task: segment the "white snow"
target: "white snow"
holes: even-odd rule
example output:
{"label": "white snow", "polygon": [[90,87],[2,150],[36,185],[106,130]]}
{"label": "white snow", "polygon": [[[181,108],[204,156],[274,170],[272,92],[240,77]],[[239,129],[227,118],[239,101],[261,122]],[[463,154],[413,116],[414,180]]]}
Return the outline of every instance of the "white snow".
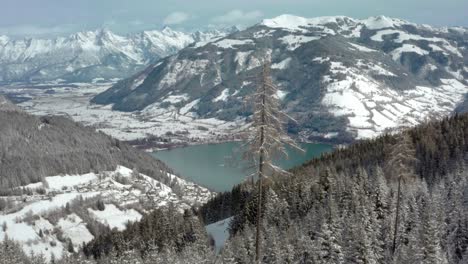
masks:
{"label": "white snow", "polygon": [[189,78],[192,76],[199,75],[203,73],[210,63],[210,60],[201,60],[203,59],[197,60],[178,60],[177,61],[175,57],[171,57],[171,61],[169,65],[169,69],[162,79],[159,83],[158,89],[170,88],[179,81],[185,78]]}
{"label": "white snow", "polygon": [[190,98],[188,94],[183,94],[179,95],[171,95],[166,97],[163,101],[164,102],[168,102],[172,104],[175,104],[183,101],[187,101]]}
{"label": "white snow", "polygon": [[237,52],[234,60],[238,63],[238,67],[236,69],[236,74],[237,74],[242,71],[246,68],[246,62],[249,55],[253,53],[253,51],[248,51],[244,52]]}
{"label": "white snow", "polygon": [[444,48],[453,54],[454,54],[459,57],[464,58],[461,52],[456,48],[449,43],[446,42],[444,46]]}
{"label": "white snow", "polygon": [[397,43],[401,43],[408,40],[425,40],[431,42],[437,42],[448,43],[445,39],[434,37],[429,38],[420,36],[418,35],[411,34],[400,30],[390,29],[387,29],[376,32],[376,34],[371,37],[371,40],[378,41],[383,41],[383,36],[397,34],[398,36],[394,41]]}
{"label": "white snow", "polygon": [[288,93],[288,92],[281,90],[277,90],[276,96],[279,100],[283,100],[285,98]]}
{"label": "white snow", "polygon": [[272,69],[276,69],[281,70],[286,69],[289,65],[290,61],[291,63],[291,58],[287,58],[278,63],[272,64],[271,67]]}
{"label": "white snow", "polygon": [[65,238],[69,238],[74,246],[78,249],[83,243],[87,243],[93,239],[94,237],[87,228],[86,225],[80,217],[73,213],[74,214],[67,215],[66,217],[59,220],[58,225],[63,232]]}
{"label": "white snow", "polygon": [[146,74],[143,74],[141,75],[137,78],[136,78],[130,88],[130,90],[134,90],[142,84],[143,84],[144,81],[147,76]]}
{"label": "white snow", "polygon": [[429,44],[429,46],[432,50],[433,51],[437,51],[444,52],[446,51],[438,46],[439,45],[433,44]]}
{"label": "white snow", "polygon": [[280,38],[278,39],[280,40],[285,44],[287,45],[287,49],[290,50],[294,50],[301,46],[302,44],[316,40],[320,39],[320,37],[314,36],[294,35],[287,35]]}
{"label": "white snow", "polygon": [[[272,28],[280,28],[285,30],[292,31],[306,32],[307,28],[314,27],[320,27],[327,24],[334,23],[336,24],[339,20],[345,20],[343,19],[352,20],[354,19],[342,16],[327,16],[311,18],[306,18],[292,15],[284,14],[271,19],[264,19],[261,24],[262,25]],[[330,33],[334,31],[328,32]]]}
{"label": "white snow", "polygon": [[420,48],[420,47],[410,44],[403,44],[403,46],[396,49],[391,52],[391,53],[393,60],[398,61],[401,57],[403,52],[404,53],[410,53],[410,52],[418,54],[422,56],[425,55],[429,54],[429,52]]}
{"label": "white snow", "polygon": [[245,52],[238,52],[237,51],[236,56],[234,60],[239,63],[238,64],[242,66],[243,65],[244,65],[247,59],[247,57],[254,51],[247,51]]}
{"label": "white snow", "polygon": [[215,247],[217,253],[221,250],[229,236],[229,225],[233,217],[231,217],[205,226],[207,233],[213,237],[215,243]]}
{"label": "white snow", "polygon": [[[331,62],[331,75],[322,76],[322,81],[326,88],[326,92],[321,103],[328,108],[331,113],[337,116],[345,116],[349,121],[348,130],[355,133],[357,139],[373,137],[393,128],[405,125],[416,125],[428,117],[441,116],[451,113],[458,103],[462,101],[466,92],[468,91],[468,87],[456,79],[441,79],[443,85],[433,88],[417,86],[413,89],[402,91],[396,91],[375,80],[367,73],[375,71],[389,75],[386,69],[378,65],[361,60],[357,60],[356,67],[346,67],[340,62]],[[337,79],[336,75],[345,76],[345,79]]]}
{"label": "white snow", "polygon": [[255,44],[254,43],[251,39],[244,39],[240,40],[236,39],[223,39],[212,43],[215,45],[221,48],[226,49],[235,49],[234,45],[235,46],[251,44]]}
{"label": "white snow", "polygon": [[269,36],[272,36],[275,31],[276,30],[266,30],[262,29],[262,30],[255,32],[254,32],[253,36],[255,39]]}
{"label": "white snow", "polygon": [[83,184],[88,183],[97,179],[97,175],[93,173],[87,173],[89,174],[77,175],[70,175],[58,176],[46,177],[45,180],[47,183],[49,189],[54,190],[61,190],[65,187],[68,187],[67,188]]}
{"label": "white snow", "polygon": [[357,44],[349,42],[349,44],[357,50],[359,51],[368,52],[378,52],[377,50],[371,49]]}
{"label": "white snow", "polygon": [[[52,95],[45,93],[46,89],[16,87],[0,88],[0,92],[7,88],[9,92],[18,91],[33,98],[19,105],[28,112],[37,115],[66,115],[75,121],[90,126],[95,125],[100,131],[122,140],[131,140],[144,138],[150,135],[165,137],[167,132],[182,131],[189,131],[188,135],[183,135],[187,141],[196,138],[202,141],[212,138],[213,133],[229,136],[240,127],[245,126],[245,120],[224,121],[219,119],[216,124],[193,115],[193,110],[197,105],[186,96],[169,98],[169,100],[175,99],[183,104],[179,109],[172,105],[166,108],[160,107],[160,102],[150,105],[140,112],[127,112],[113,111],[110,105],[96,105],[90,103],[90,99],[97,94],[109,88],[109,84],[105,85],[92,85],[86,84],[77,89],[69,89],[66,85],[53,88],[56,93]],[[249,67],[261,66],[261,61],[249,59]],[[188,110],[190,102],[194,104],[192,110]],[[198,130],[199,126],[204,126],[208,130]],[[179,94],[171,94],[176,96]]]}
{"label": "white snow", "polygon": [[396,76],[395,74],[379,65],[360,59],[358,60],[357,61],[356,66],[362,69],[366,72],[376,75],[391,76],[395,77]]}
{"label": "white snow", "polygon": [[328,57],[323,58],[325,57],[317,57],[315,58],[311,61],[322,63],[330,61],[330,58]]}
{"label": "white snow", "polygon": [[225,101],[226,101],[229,95],[229,90],[230,89],[226,88],[221,92],[221,94],[212,100],[212,102]]}
{"label": "white snow", "polygon": [[95,210],[91,209],[88,209],[95,217],[98,221],[104,224],[109,226],[111,228],[115,228],[120,231],[125,230],[127,222],[134,222],[139,221],[142,217],[142,215],[133,209],[125,210],[121,210],[117,208],[114,204],[105,204],[105,208],[104,211]]}
{"label": "white snow", "polygon": [[[113,202],[123,206],[136,204],[149,198],[156,208],[166,206],[171,203],[181,210],[186,209],[195,203],[200,204],[204,203],[213,195],[208,190],[170,174],[166,174],[168,178],[179,183],[182,189],[182,197],[177,196],[170,187],[143,174],[136,178],[134,171],[122,166],[118,166],[114,171],[102,172],[98,175],[91,173],[81,175],[83,180],[79,179],[80,175],[73,175],[45,177],[47,195],[40,195],[36,193],[24,196],[11,196],[10,198],[16,201],[18,208],[11,213],[0,213],[0,226],[5,222],[7,226],[6,233],[0,227],[0,240],[4,239],[5,235],[12,239],[21,243],[26,254],[32,252],[45,254],[46,258],[50,258],[50,254],[54,253],[56,257],[60,257],[63,249],[66,245],[59,241],[53,230],[58,227],[62,232],[65,238],[70,238],[76,250],[85,242],[92,240],[93,236],[87,228],[87,224],[77,214],[73,213],[67,215],[63,209],[68,203],[78,207],[81,203],[72,203],[81,197],[85,200],[97,196],[107,203],[104,211],[88,209],[91,218],[118,230],[123,230],[127,221],[136,221],[142,218],[140,213],[133,209],[120,209],[110,202]],[[53,224],[46,219],[49,213],[57,212],[60,217],[57,223]],[[140,186],[138,188],[131,184],[126,185],[117,182],[117,176],[131,178],[129,181]],[[51,242],[56,242],[57,246],[51,246]],[[64,186],[74,188],[63,190]],[[42,230],[43,236],[38,236]],[[139,189],[143,188],[144,192]]]}
{"label": "white snow", "polygon": [[409,22],[398,19],[390,18],[383,16],[378,16],[376,17],[371,17],[360,21],[367,27],[367,28],[373,30],[385,28],[392,28],[400,26],[404,24],[409,24]]}
{"label": "white snow", "polygon": [[180,110],[180,114],[184,115],[186,114],[196,107],[200,100],[201,99],[197,99],[187,104],[183,107]]}

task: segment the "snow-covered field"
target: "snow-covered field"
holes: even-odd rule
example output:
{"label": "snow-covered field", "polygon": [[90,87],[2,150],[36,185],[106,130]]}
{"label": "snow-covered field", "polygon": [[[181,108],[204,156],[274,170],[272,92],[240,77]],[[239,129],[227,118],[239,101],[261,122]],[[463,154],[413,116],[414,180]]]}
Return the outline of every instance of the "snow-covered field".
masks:
{"label": "snow-covered field", "polygon": [[[425,120],[450,114],[463,99],[468,87],[456,79],[441,79],[443,84],[438,87],[428,87],[418,86],[413,89],[402,91],[395,90],[380,84],[365,72],[367,71],[377,75],[393,76],[393,73],[377,65],[357,61],[356,68],[345,67],[341,62],[331,62],[331,75],[324,75],[322,79],[327,88],[322,103],[329,108],[332,113],[337,116],[346,116],[349,121],[348,129],[357,133],[357,139],[371,138],[391,129],[404,126],[416,125]],[[336,79],[338,74],[344,74],[345,78],[341,80]],[[317,58],[316,61],[329,61],[322,58]],[[365,67],[364,73],[359,67]]]}
{"label": "snow-covered field", "polygon": [[[106,106],[90,104],[90,99],[95,95],[108,89],[112,84],[78,84],[78,87],[66,86],[46,87],[48,88],[19,86],[0,87],[0,94],[17,93],[32,99],[18,105],[28,112],[37,115],[65,115],[80,123],[95,127],[99,130],[116,138],[125,141],[145,138],[153,136],[168,138],[176,142],[213,141],[217,136],[224,137],[229,137],[233,131],[245,124],[242,120],[235,122],[227,122],[213,118],[207,119],[198,119],[194,113],[190,111],[197,103],[197,101],[191,102],[180,108],[171,107],[163,108],[156,104],[148,106],[143,112],[127,112],[113,111],[110,105]],[[180,96],[169,96],[166,101],[181,100]],[[223,100],[224,96],[217,99]]]}
{"label": "snow-covered field", "polygon": [[[168,178],[178,182],[182,195],[177,195],[171,187],[142,174],[137,175],[130,169],[120,166],[114,171],[105,172],[98,174],[90,173],[82,175],[62,175],[46,177],[43,182],[23,186],[33,191],[30,195],[2,197],[10,199],[15,205],[15,209],[0,213],[0,240],[7,237],[21,243],[26,253],[44,254],[46,258],[50,258],[53,253],[55,257],[60,258],[67,248],[70,240],[76,250],[84,243],[91,241],[94,237],[88,227],[90,218],[110,228],[125,229],[126,222],[134,222],[140,220],[143,213],[154,208],[164,207],[173,204],[181,210],[186,209],[193,205],[205,203],[212,197],[213,193],[202,187],[200,187],[168,173]],[[94,203],[87,203],[85,199],[101,199],[104,204],[103,211],[93,207]],[[45,192],[38,192],[44,188]]]}
{"label": "snow-covered field", "polygon": [[233,217],[229,217],[220,221],[205,226],[206,229],[208,234],[211,235],[215,243],[215,248],[218,253],[222,248],[229,237],[229,225]]}

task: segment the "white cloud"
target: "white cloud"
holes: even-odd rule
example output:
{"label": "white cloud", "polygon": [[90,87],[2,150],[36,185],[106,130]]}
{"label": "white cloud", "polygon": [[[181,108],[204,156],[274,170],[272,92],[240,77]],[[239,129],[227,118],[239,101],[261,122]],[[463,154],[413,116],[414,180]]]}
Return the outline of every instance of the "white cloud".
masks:
{"label": "white cloud", "polygon": [[259,19],[264,16],[262,12],[257,10],[248,12],[245,12],[241,10],[235,9],[236,10],[232,10],[227,13],[223,15],[219,16],[213,18],[213,21],[217,23],[232,24],[245,24]]}
{"label": "white cloud", "polygon": [[19,36],[35,37],[36,36],[60,35],[66,33],[70,32],[74,27],[74,25],[63,25],[57,26],[47,27],[32,25],[17,25],[10,27],[0,27],[0,35]]}
{"label": "white cloud", "polygon": [[163,23],[166,25],[173,25],[180,24],[186,21],[190,18],[189,14],[182,12],[174,12],[170,14],[163,20]]}

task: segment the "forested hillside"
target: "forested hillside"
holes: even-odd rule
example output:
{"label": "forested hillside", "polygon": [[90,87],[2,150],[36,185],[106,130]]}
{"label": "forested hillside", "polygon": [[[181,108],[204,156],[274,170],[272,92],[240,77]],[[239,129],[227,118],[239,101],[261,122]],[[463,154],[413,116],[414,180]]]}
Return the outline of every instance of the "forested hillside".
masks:
{"label": "forested hillside", "polygon": [[[369,141],[365,141],[332,153],[294,170],[294,177],[276,181],[265,194],[267,198],[265,216],[264,263],[460,263],[468,263],[468,173],[466,169],[466,153],[468,149],[468,115],[461,115],[422,125],[407,132],[416,157],[409,157],[413,162],[407,163],[405,171],[398,171],[391,161],[402,153],[399,148],[402,135],[388,135]],[[224,263],[251,263],[254,237],[251,231],[255,221],[255,194],[247,200],[231,225],[233,236],[223,253]],[[397,173],[405,173],[415,176],[403,182],[394,254],[392,252],[396,207]]]}
{"label": "forested hillside", "polygon": [[0,109],[0,189],[7,189],[13,187],[21,186],[41,181],[43,177],[64,174],[79,174],[102,171],[113,171],[119,165],[138,169],[143,173],[167,184],[170,179],[163,172],[170,172],[169,168],[148,154],[141,152],[102,133],[98,133],[92,128],[88,128],[63,117],[54,117],[50,116],[38,117],[19,111],[7,111]]}
{"label": "forested hillside", "polygon": [[[427,263],[468,263],[468,173],[466,169],[466,155],[468,148],[468,115],[457,115],[446,119],[425,124],[397,135],[386,135],[373,140],[364,141],[324,156],[292,170],[293,176],[272,179],[263,194],[266,199],[264,212],[263,263],[396,263],[400,264]],[[207,238],[199,228],[196,218],[183,217],[186,224],[171,225],[162,217],[149,216],[126,232],[109,234],[90,243],[86,248],[86,254],[102,258],[109,263],[116,263],[120,256],[132,256],[134,263],[180,263],[253,263],[255,248],[254,227],[256,219],[256,199],[258,195],[247,185],[237,187],[231,192],[220,194],[200,210],[201,217],[213,222],[235,214],[231,227],[231,236],[222,252],[218,255],[207,253]],[[412,156],[401,160],[406,169],[401,172],[392,161],[406,151],[401,146],[404,136],[408,138]],[[402,183],[396,237],[395,230],[398,173],[409,175]],[[154,246],[169,235],[171,242],[162,246]],[[154,240],[148,239],[146,230],[153,230]],[[393,249],[393,236],[397,238]],[[183,218],[179,215],[175,223]]]}
{"label": "forested hillside", "polygon": [[[166,165],[153,157],[111,137],[62,117],[46,116],[38,117],[27,114],[2,97],[0,99],[0,241],[4,241],[0,247],[1,256],[10,255],[6,263],[29,263],[24,253],[31,256],[35,263],[47,262],[60,259],[60,263],[75,253],[80,252],[84,245],[95,238],[115,230],[124,231],[133,222],[139,221],[144,215],[151,215],[153,211],[159,216],[163,215],[172,225],[177,218],[171,211],[179,212],[204,203],[213,195],[211,191],[174,175]],[[184,225],[187,218],[178,221]],[[184,227],[177,232],[186,232]]]}

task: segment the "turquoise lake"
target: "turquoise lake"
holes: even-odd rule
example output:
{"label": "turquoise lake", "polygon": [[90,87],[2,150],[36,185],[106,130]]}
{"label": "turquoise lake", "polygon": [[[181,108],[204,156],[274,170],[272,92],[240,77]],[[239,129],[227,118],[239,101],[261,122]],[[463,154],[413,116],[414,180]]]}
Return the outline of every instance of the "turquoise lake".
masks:
{"label": "turquoise lake", "polygon": [[[242,152],[239,150],[241,143],[237,142],[229,142],[227,143],[197,145],[161,151],[153,152],[153,156],[163,161],[178,174],[192,181],[215,191],[227,191],[244,180],[249,173],[245,170],[246,164],[239,160]],[[282,160],[278,161],[278,165],[285,169],[289,169],[302,164],[307,161],[324,153],[332,150],[333,146],[325,144],[313,144],[305,143],[300,145],[305,151],[304,153],[293,150],[288,150],[289,159]]]}

